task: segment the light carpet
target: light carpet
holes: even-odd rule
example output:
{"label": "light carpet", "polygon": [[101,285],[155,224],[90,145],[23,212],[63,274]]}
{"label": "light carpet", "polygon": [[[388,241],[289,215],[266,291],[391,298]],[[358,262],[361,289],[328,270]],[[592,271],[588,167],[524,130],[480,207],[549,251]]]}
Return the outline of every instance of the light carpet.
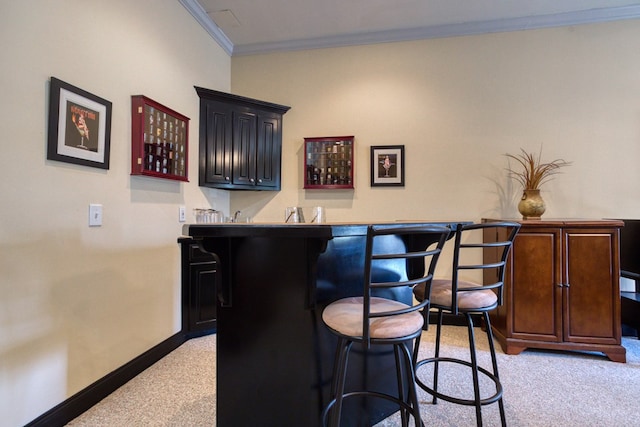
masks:
{"label": "light carpet", "polygon": [[[497,345],[501,381],[504,388],[504,398],[508,426],[517,427],[589,427],[640,426],[640,340],[624,337],[623,344],[627,350],[627,364],[612,362],[599,353],[585,353],[526,350],[519,355],[505,355]],[[215,334],[190,340],[127,383],[89,410],[68,424],[73,427],[130,426],[215,426],[215,377],[216,373]],[[420,390],[421,412],[425,426],[475,427],[475,409],[440,401],[433,406],[430,396]],[[466,327],[444,326],[442,355],[468,359]],[[441,370],[441,391],[452,391],[459,396],[470,396],[471,390],[468,368]],[[435,331],[434,327],[424,334],[421,342],[420,357],[427,358],[433,354]],[[489,352],[485,334],[478,328],[477,337],[480,363],[489,366]],[[497,404],[483,408],[485,426],[500,426]],[[399,425],[399,417],[392,416],[375,427],[394,427]],[[428,365],[418,373],[423,378],[429,378]]]}

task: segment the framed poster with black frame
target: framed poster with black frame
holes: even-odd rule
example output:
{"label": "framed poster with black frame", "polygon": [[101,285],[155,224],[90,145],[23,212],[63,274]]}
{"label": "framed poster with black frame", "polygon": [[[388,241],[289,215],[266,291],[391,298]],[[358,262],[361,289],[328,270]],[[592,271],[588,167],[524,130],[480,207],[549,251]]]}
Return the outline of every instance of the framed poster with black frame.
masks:
{"label": "framed poster with black frame", "polygon": [[371,186],[404,186],[405,167],[404,154],[404,145],[393,145],[391,146],[371,146]]}
{"label": "framed poster with black frame", "polygon": [[109,169],[111,118],[112,103],[104,99],[51,76],[50,88],[47,159],[105,169]]}

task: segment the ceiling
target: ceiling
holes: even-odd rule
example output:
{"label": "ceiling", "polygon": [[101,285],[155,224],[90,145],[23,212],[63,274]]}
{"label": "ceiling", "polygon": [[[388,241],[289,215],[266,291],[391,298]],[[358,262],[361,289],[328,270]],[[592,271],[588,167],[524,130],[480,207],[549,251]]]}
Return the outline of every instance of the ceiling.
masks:
{"label": "ceiling", "polygon": [[518,30],[640,18],[640,0],[179,0],[195,18],[230,55],[243,55],[259,53],[422,39]]}

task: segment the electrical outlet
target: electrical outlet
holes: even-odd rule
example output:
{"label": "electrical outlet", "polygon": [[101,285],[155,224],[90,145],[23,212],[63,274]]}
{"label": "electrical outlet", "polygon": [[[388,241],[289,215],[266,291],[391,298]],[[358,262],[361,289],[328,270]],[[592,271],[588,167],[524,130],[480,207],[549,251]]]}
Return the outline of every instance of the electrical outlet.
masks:
{"label": "electrical outlet", "polygon": [[180,206],[179,209],[179,222],[185,222],[186,220],[186,210],[184,206]]}
{"label": "electrical outlet", "polygon": [[101,226],[102,224],[102,219],[103,215],[102,206],[101,204],[90,204],[89,207],[89,226]]}

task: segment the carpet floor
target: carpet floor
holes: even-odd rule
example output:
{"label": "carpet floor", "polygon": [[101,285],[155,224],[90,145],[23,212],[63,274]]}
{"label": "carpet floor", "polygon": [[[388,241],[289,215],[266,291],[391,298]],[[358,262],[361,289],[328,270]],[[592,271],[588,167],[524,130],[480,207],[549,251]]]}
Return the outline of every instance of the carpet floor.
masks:
{"label": "carpet floor", "polygon": [[[623,337],[623,344],[627,350],[627,364],[612,362],[599,353],[585,353],[526,350],[519,355],[505,355],[497,345],[501,381],[503,385],[507,424],[513,427],[590,427],[640,426],[640,341],[634,338]],[[151,426],[215,426],[216,374],[215,334],[190,340],[127,383],[86,412],[67,425],[72,427]],[[456,427],[475,426],[475,409],[440,401],[433,406],[430,396],[420,390],[421,413],[425,426],[441,426]],[[446,325],[443,331],[442,355],[468,359],[466,328]],[[458,396],[467,397],[471,391],[469,379],[459,380],[460,376],[469,374],[455,369],[441,370],[441,391],[453,392]],[[423,335],[420,349],[421,359],[433,355],[435,331],[433,327]],[[498,407],[494,404],[483,408],[484,426],[500,426]],[[489,352],[484,333],[478,330],[477,337],[480,363],[489,366]],[[399,417],[395,415],[379,423],[376,427],[394,427],[399,425]],[[429,378],[429,366],[418,371],[421,378]]]}

